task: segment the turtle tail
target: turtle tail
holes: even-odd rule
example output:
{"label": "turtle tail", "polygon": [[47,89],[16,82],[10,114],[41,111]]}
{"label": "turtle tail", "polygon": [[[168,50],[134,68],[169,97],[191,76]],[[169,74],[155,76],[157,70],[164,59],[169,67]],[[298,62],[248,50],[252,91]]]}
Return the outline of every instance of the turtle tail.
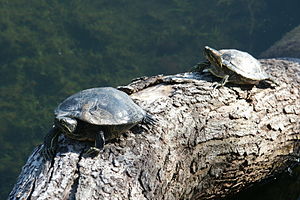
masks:
{"label": "turtle tail", "polygon": [[266,80],[271,82],[277,86],[281,86],[280,85],[277,80],[276,80],[272,77],[267,78]]}

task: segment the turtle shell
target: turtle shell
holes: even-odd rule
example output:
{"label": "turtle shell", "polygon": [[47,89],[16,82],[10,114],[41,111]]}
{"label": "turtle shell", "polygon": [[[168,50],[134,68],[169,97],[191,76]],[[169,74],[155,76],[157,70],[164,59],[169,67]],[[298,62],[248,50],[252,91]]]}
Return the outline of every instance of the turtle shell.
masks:
{"label": "turtle shell", "polygon": [[262,80],[270,78],[268,74],[263,70],[259,61],[252,56],[246,52],[241,51],[233,49],[224,49],[219,51],[221,53],[222,65],[226,67],[230,70],[235,72],[246,78],[253,80]]}
{"label": "turtle shell", "polygon": [[98,125],[112,125],[133,124],[141,122],[146,116],[146,112],[132,101],[132,99],[125,93],[116,89],[109,87],[102,87],[100,88],[94,88],[83,90],[71,96],[66,99],[56,108],[54,112],[56,116],[63,117],[67,117],[79,119],[88,123]]}

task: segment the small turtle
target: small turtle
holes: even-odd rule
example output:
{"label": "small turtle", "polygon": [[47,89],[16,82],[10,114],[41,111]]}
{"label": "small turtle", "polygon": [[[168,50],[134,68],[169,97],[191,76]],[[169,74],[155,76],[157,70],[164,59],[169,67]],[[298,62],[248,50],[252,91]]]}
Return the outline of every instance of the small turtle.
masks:
{"label": "small turtle", "polygon": [[201,72],[206,69],[214,75],[223,79],[221,83],[217,84],[217,86],[224,86],[227,82],[231,82],[237,84],[257,84],[263,80],[268,80],[278,85],[267,73],[263,70],[259,61],[249,54],[245,52],[233,49],[228,49],[216,50],[207,46],[205,46],[204,50],[204,54],[207,60],[206,62],[200,63],[195,66],[193,70]]}
{"label": "small turtle", "polygon": [[81,141],[95,141],[95,146],[90,148],[86,153],[88,155],[98,155],[99,151],[103,148],[106,140],[117,138],[119,134],[128,130],[139,123],[153,124],[155,120],[141,108],[133,102],[131,98],[126,93],[110,87],[103,87],[101,88],[94,88],[81,91],[65,99],[54,111],[55,117],[53,127],[45,137],[43,153],[45,158],[48,159],[52,158],[56,151],[58,144],[58,136],[62,133],[70,138]]}

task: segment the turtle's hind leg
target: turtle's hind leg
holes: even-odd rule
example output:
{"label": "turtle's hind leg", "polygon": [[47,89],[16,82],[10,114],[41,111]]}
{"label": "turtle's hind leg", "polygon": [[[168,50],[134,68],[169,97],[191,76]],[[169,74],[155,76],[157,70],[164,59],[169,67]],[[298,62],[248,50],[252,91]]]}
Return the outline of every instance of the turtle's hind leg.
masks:
{"label": "turtle's hind leg", "polygon": [[94,147],[90,147],[84,154],[86,156],[90,156],[94,157],[98,155],[101,149],[102,150],[104,148],[105,142],[104,131],[100,130],[97,134],[96,132],[95,145]]}
{"label": "turtle's hind leg", "polygon": [[155,118],[150,114],[146,113],[146,114],[145,118],[144,118],[142,123],[148,125],[155,125],[153,124],[157,123],[158,120]]}
{"label": "turtle's hind leg", "polygon": [[46,160],[50,160],[53,159],[54,155],[56,154],[56,152],[58,145],[59,129],[57,127],[53,126],[53,128],[48,132],[44,138],[44,145],[42,150],[42,154],[43,156]]}

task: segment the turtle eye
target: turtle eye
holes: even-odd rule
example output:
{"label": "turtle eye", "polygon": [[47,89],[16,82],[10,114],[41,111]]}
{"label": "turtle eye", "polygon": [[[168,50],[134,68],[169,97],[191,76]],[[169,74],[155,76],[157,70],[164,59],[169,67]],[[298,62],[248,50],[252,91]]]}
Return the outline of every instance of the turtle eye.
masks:
{"label": "turtle eye", "polygon": [[64,125],[68,124],[66,119],[63,118],[58,121],[63,125]]}
{"label": "turtle eye", "polygon": [[59,120],[58,118],[58,123],[62,126],[67,127],[68,126],[68,122],[66,118],[60,118]]}
{"label": "turtle eye", "polygon": [[56,119],[55,124],[60,127],[67,132],[74,132],[76,128],[77,124],[77,120],[75,119],[70,118],[66,117],[61,117]]}

